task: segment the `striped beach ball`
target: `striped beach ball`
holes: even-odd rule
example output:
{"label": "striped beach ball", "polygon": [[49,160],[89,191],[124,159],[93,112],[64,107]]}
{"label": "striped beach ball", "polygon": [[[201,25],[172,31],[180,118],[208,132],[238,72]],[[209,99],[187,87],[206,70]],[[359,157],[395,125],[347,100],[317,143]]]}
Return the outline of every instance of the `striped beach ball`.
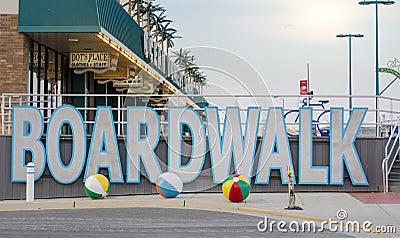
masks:
{"label": "striped beach ball", "polygon": [[229,201],[234,202],[241,202],[247,198],[250,192],[250,188],[251,188],[249,181],[243,176],[239,174],[233,174],[225,179],[222,186],[222,190],[224,195]]}
{"label": "striped beach ball", "polygon": [[95,174],[90,176],[86,179],[84,188],[85,192],[90,198],[95,199],[101,199],[107,196],[109,191],[110,185],[109,181],[104,175],[100,174]]}
{"label": "striped beach ball", "polygon": [[165,198],[173,198],[177,196],[181,193],[183,187],[183,183],[181,179],[177,174],[170,172],[165,172],[158,177],[156,183],[156,189],[159,194]]}

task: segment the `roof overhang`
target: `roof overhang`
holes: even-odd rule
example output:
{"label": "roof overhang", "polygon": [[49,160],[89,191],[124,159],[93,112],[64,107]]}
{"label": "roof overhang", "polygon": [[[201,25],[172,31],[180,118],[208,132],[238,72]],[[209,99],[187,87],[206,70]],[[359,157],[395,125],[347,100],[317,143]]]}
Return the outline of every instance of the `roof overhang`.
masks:
{"label": "roof overhang", "polygon": [[[148,60],[145,58],[143,45],[144,37],[144,32],[116,0],[34,0],[19,0],[19,22],[18,31],[27,34],[33,39],[53,49],[66,54],[73,52],[83,52],[92,50],[97,51],[110,51],[110,47],[115,52],[123,56],[123,65],[132,64],[139,67],[155,79],[162,83],[172,92],[176,94],[183,94],[180,90],[149,64]],[[185,101],[191,106],[195,108],[200,108],[189,98]],[[74,42],[69,39],[78,39]]]}
{"label": "roof overhang", "polygon": [[132,51],[135,55],[144,60],[143,41],[144,32],[122,7],[116,0],[60,0],[56,1],[52,0],[19,0],[19,24],[18,28],[19,32],[30,34],[47,33],[47,36],[53,35],[49,33],[56,33],[55,37],[60,36],[64,33],[70,34],[85,33],[94,33],[107,32]]}

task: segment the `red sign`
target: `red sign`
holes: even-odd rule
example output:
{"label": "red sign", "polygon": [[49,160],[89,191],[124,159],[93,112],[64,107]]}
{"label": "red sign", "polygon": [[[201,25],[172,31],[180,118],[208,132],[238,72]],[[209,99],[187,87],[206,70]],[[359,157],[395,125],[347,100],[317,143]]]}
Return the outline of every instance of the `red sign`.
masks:
{"label": "red sign", "polygon": [[308,95],[308,84],[307,80],[300,80],[300,95]]}

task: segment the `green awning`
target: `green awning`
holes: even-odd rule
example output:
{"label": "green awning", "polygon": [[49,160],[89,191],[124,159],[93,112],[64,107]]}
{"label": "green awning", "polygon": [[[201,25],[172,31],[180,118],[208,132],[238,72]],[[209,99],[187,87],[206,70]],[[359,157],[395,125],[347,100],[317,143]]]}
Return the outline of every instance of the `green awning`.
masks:
{"label": "green awning", "polygon": [[122,7],[116,0],[19,0],[19,32],[23,32],[27,33],[31,32],[44,33],[56,32],[63,33],[97,33],[105,30],[139,57],[144,60],[143,38],[144,32]]}
{"label": "green awning", "polygon": [[[19,22],[18,31],[22,33],[107,33],[106,36],[110,38],[116,43],[127,48],[140,59],[149,64],[151,69],[167,79],[167,82],[175,88],[184,93],[168,76],[163,73],[156,67],[144,55],[144,31],[124,9],[116,0],[19,0]],[[208,103],[203,97],[190,100],[196,100],[195,103],[202,107]]]}

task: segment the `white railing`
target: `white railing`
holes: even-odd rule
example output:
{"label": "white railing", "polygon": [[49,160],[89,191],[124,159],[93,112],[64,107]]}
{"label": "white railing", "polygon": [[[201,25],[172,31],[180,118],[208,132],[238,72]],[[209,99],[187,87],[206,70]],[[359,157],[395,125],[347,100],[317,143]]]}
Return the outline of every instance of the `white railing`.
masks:
{"label": "white railing", "polygon": [[[125,114],[127,106],[152,106],[160,115],[163,128],[167,128],[167,119],[168,105],[177,106],[186,106],[188,101],[195,102],[203,97],[196,95],[153,95],[145,94],[141,95],[123,94],[114,95],[106,94],[62,94],[58,95],[30,94],[3,94],[1,98],[1,134],[11,134],[12,118],[12,106],[36,106],[42,113],[46,124],[55,108],[63,104],[70,104],[75,106],[82,114],[85,123],[89,133],[93,127],[97,106],[111,106],[114,118],[117,136],[123,136],[126,123],[126,118]],[[241,122],[245,126],[247,106],[257,106],[262,108],[260,126],[265,126],[265,121],[267,117],[269,107],[283,107],[285,114],[302,106],[303,106],[304,96],[294,95],[202,95],[209,106],[219,106],[220,116],[224,116],[226,107],[239,107],[241,114]],[[369,108],[360,133],[361,136],[367,135],[374,136],[378,127],[380,132],[380,136],[389,137],[390,127],[393,123],[394,119],[400,117],[400,99],[385,97],[379,97],[378,109],[375,106],[376,96],[358,96],[352,95],[354,108],[359,107],[365,107]],[[314,117],[315,119],[325,111],[333,107],[337,107],[344,108],[345,114],[344,120],[346,123],[350,115],[350,111],[347,107],[348,103],[348,97],[340,95],[314,95],[310,102],[314,110]],[[293,131],[298,131],[298,122],[288,116],[285,120],[288,130]],[[321,118],[319,122],[314,123],[320,127],[329,127],[329,114],[327,112],[325,120]],[[312,105],[328,99],[329,103],[324,104],[325,108]],[[376,121],[376,115],[380,116]]]}
{"label": "white railing", "polygon": [[399,135],[398,130],[400,126],[400,117],[399,117],[396,123],[391,126],[390,129],[390,136],[387,143],[385,147],[385,157],[382,163],[382,173],[383,177],[384,191],[385,193],[389,192],[389,175],[392,169],[396,159],[399,154],[400,148]]}

